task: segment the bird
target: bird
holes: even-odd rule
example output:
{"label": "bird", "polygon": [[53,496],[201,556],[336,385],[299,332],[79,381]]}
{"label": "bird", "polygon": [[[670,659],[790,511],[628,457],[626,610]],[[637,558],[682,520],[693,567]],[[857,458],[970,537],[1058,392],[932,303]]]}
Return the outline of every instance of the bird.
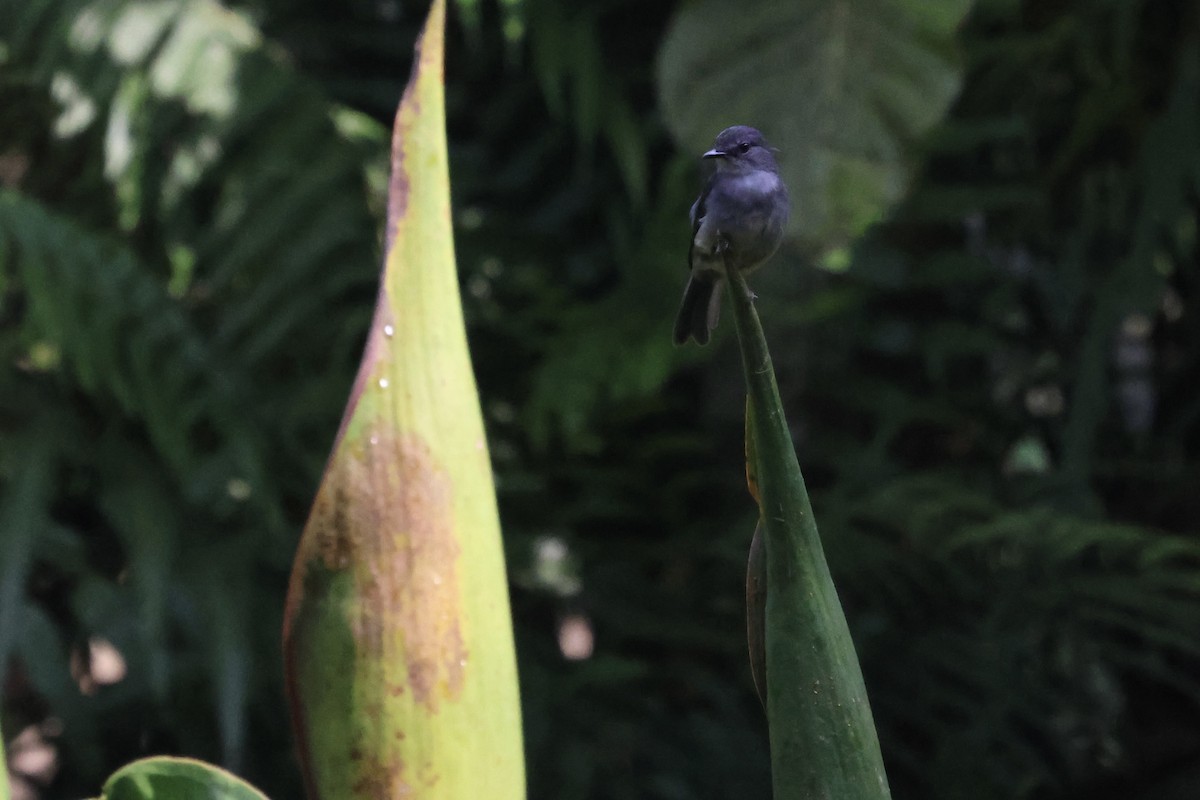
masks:
{"label": "bird", "polygon": [[675,324],[673,338],[676,345],[683,345],[691,338],[701,345],[707,344],[719,320],[726,269],[748,273],[758,268],[774,254],[780,245],[790,212],[789,193],[779,173],[774,150],[756,128],[737,124],[718,133],[713,146],[701,158],[715,161],[716,167],[690,211],[693,236],[688,256],[689,277]]}

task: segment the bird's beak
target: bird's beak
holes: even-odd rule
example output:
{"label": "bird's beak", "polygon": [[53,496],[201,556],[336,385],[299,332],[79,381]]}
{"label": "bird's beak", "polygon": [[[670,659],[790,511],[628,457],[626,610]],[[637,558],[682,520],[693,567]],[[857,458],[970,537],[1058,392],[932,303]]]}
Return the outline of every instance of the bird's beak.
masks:
{"label": "bird's beak", "polygon": [[706,152],[701,157],[705,159],[718,158],[723,158],[727,155],[724,151],[713,149]]}

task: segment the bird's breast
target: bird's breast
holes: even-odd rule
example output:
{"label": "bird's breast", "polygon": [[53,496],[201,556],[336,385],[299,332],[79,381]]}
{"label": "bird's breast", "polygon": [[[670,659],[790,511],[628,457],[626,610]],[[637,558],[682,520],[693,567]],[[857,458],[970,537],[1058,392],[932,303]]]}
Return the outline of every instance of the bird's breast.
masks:
{"label": "bird's breast", "polygon": [[788,215],[788,199],[784,185],[777,174],[769,171],[757,171],[739,175],[731,175],[714,185],[707,206],[707,215],[713,217],[711,225],[726,235],[736,239],[749,236],[774,235],[775,229],[782,230]]}
{"label": "bird's breast", "polygon": [[778,174],[765,170],[756,170],[746,174],[736,176],[731,183],[736,184],[735,191],[740,191],[752,195],[767,196],[772,195],[779,191],[783,185]]}

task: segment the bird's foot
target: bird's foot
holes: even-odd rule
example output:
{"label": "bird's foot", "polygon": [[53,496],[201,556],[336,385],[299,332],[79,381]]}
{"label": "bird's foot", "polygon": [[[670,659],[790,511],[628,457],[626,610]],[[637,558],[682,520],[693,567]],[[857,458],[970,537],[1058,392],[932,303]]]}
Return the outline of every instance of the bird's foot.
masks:
{"label": "bird's foot", "polygon": [[757,294],[753,291],[743,277],[740,281],[736,281],[742,286],[743,295],[749,302],[754,303],[758,298]]}

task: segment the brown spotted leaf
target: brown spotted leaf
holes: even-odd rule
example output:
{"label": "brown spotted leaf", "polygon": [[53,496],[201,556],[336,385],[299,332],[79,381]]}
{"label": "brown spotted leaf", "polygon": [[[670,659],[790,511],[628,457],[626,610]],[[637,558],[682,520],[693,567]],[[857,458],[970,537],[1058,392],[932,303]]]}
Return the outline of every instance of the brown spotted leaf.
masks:
{"label": "brown spotted leaf", "polygon": [[498,517],[478,398],[466,343],[453,250],[443,97],[444,0],[435,0],[395,122],[384,269],[373,323],[341,428],[299,544],[289,590],[284,635],[287,683],[308,791],[312,798],[520,798],[525,794],[516,670]]}

